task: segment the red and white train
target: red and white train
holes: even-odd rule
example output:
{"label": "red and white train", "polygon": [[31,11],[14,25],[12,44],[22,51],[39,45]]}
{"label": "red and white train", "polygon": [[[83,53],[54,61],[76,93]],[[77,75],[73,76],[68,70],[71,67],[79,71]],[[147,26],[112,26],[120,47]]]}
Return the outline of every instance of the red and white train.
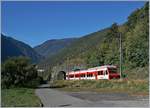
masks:
{"label": "red and white train", "polygon": [[82,79],[80,80],[89,79],[93,80],[104,79],[108,79],[108,80],[112,79],[116,79],[120,78],[120,76],[118,72],[117,71],[117,66],[110,65],[107,65],[103,66],[97,67],[86,69],[88,70],[82,70],[67,72],[66,75],[66,80],[78,80]]}

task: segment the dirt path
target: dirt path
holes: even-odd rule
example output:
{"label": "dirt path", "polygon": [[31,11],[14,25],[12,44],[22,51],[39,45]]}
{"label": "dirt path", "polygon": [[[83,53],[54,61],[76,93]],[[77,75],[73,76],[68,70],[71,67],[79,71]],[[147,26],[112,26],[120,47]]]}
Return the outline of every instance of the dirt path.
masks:
{"label": "dirt path", "polygon": [[129,96],[126,94],[117,94],[119,93],[114,94],[102,93],[84,92],[67,92],[57,91],[59,90],[49,88],[49,85],[42,85],[40,88],[36,89],[36,94],[38,95],[45,107],[143,107],[141,108],[146,107],[148,108],[149,103],[148,96],[146,97],[133,97]]}

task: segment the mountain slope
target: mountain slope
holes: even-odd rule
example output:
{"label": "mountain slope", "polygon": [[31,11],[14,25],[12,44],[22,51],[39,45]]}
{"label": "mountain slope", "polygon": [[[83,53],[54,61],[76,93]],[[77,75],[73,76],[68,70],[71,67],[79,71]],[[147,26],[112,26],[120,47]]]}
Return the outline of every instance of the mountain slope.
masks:
{"label": "mountain slope", "polygon": [[[108,30],[108,28],[101,30],[90,34],[77,39],[77,40],[67,47],[66,47],[60,51],[60,52],[55,55],[48,55],[50,56],[39,64],[41,66],[46,66],[48,67],[53,66],[57,64],[61,64],[66,62],[65,61],[69,58],[70,59],[76,59],[74,62],[76,62],[76,63],[80,61],[81,60],[82,61],[81,59],[84,59],[85,55],[90,51],[96,48],[97,44],[99,44],[106,34]],[[78,60],[79,60],[79,61],[75,61]]]}
{"label": "mountain slope", "polygon": [[68,46],[76,40],[78,38],[67,38],[65,39],[57,39],[49,40],[40,45],[39,45],[35,47],[34,48],[35,51],[41,55],[42,55],[46,57],[52,55],[54,55],[64,48]]}
{"label": "mountain slope", "polygon": [[1,35],[1,58],[2,62],[9,58],[9,57],[24,56],[31,58],[31,59],[33,62],[37,62],[41,59],[43,58],[43,57],[35,52],[33,48],[32,48],[28,45],[20,41],[14,39],[10,37],[7,37],[2,34]]}
{"label": "mountain slope", "polygon": [[109,28],[107,28],[80,38],[73,43],[69,46],[65,48],[60,52],[55,55],[51,56],[39,64],[42,67],[47,68],[52,67],[58,65],[58,66],[62,65],[66,65],[66,67],[72,67],[68,65],[76,66],[81,65],[83,65],[82,64],[90,67],[108,64],[119,65],[119,48],[118,39],[117,35],[121,33],[122,34],[123,56],[123,60],[124,68],[128,68],[132,69],[138,67],[144,67],[148,65],[148,45],[149,41],[148,40],[149,28],[148,24],[149,20],[149,3],[147,2],[142,8],[138,9],[131,13],[128,17],[128,19],[124,24],[120,25],[114,24]]}

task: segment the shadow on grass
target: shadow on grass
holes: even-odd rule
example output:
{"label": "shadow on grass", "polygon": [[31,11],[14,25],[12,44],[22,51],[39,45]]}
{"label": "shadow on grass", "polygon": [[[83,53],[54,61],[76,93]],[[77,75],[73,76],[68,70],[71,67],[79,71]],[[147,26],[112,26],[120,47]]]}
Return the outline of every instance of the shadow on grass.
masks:
{"label": "shadow on grass", "polygon": [[67,86],[65,86],[50,86],[50,88],[63,88]]}

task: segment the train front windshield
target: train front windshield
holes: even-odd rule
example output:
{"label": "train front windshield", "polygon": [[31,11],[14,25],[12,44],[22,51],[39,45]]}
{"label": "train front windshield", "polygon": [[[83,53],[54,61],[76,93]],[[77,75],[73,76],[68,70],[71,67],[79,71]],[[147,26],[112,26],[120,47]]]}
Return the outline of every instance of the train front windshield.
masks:
{"label": "train front windshield", "polygon": [[109,68],[108,71],[109,69],[109,73],[117,73],[117,69],[115,68]]}

